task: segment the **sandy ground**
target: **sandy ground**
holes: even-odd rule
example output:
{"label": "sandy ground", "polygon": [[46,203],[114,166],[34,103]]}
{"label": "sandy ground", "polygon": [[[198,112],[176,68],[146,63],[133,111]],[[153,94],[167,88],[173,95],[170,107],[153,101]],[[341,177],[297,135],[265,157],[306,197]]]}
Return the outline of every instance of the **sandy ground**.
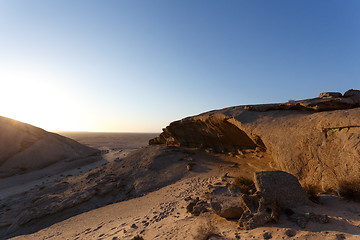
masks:
{"label": "sandy ground", "polygon": [[33,171],[29,173],[14,176],[6,178],[0,179],[0,199],[2,199],[23,192],[25,192],[38,187],[42,187],[61,180],[66,178],[70,176],[74,176],[82,174],[103,165],[107,163],[108,161],[104,159],[101,160],[89,158],[81,162],[82,163],[73,164],[65,162],[61,162],[41,170]]}
{"label": "sandy ground", "polygon": [[[183,180],[141,197],[107,206],[84,213],[53,225],[34,234],[17,237],[13,239],[129,239],[140,234],[144,239],[202,239],[210,233],[218,234],[212,239],[264,239],[264,234],[270,235],[274,239],[359,239],[360,229],[359,204],[344,201],[338,198],[325,195],[321,197],[321,205],[303,208],[304,211],[309,211],[319,214],[327,214],[330,218],[330,224],[309,223],[304,230],[286,219],[286,215],[281,215],[279,223],[247,231],[238,229],[236,221],[229,221],[210,212],[204,213],[199,216],[193,216],[185,210],[188,202],[184,200],[187,196],[204,198],[209,190],[209,186],[214,185],[225,184],[221,177],[195,178],[197,177]],[[289,232],[295,236],[289,237]]]}
{"label": "sandy ground", "polygon": [[28,191],[32,189],[43,187],[71,176],[81,175],[115,160],[120,160],[127,156],[131,152],[148,144],[148,140],[157,135],[154,133],[103,133],[79,132],[59,132],[59,134],[73,139],[85,145],[101,150],[103,159],[100,160],[94,157],[90,157],[79,161],[69,162],[60,162],[44,169],[33,171],[29,173],[14,176],[0,179],[0,200],[15,194]]}
{"label": "sandy ground", "polygon": [[[107,157],[105,166],[116,166],[137,164],[142,170],[136,168],[122,168],[129,178],[133,175],[137,189],[138,193],[134,198],[99,208],[74,216],[41,229],[34,233],[22,235],[12,238],[14,239],[132,239],[139,234],[145,239],[206,239],[213,234],[209,239],[283,239],[360,239],[360,204],[346,201],[334,196],[321,195],[321,204],[303,207],[298,211],[320,214],[327,214],[330,218],[330,223],[324,224],[309,222],[306,228],[301,228],[286,218],[285,214],[281,215],[279,223],[246,231],[239,229],[236,221],[230,221],[220,217],[210,211],[195,217],[186,211],[188,197],[207,200],[212,187],[229,184],[238,176],[252,177],[253,173],[260,170],[271,170],[271,158],[265,153],[254,151],[248,151],[236,156],[210,153],[194,149],[177,149],[157,147],[139,150],[139,154],[133,154],[128,158],[121,158],[125,151],[120,147],[129,146],[134,143],[125,144],[115,134],[106,140],[105,136],[100,134],[96,141],[90,137],[74,138],[80,142],[99,148],[103,147],[103,155]],[[68,182],[76,180],[75,174],[85,174],[86,170],[75,169],[74,176],[62,175]],[[150,180],[157,179],[165,179],[155,191],[149,192],[153,183]],[[8,180],[14,191],[20,182],[25,180],[16,178]],[[192,171],[185,171],[187,162],[196,162]],[[152,169],[157,172],[156,176],[147,177],[145,173]],[[147,136],[134,145],[141,147],[139,143],[147,143]],[[174,158],[165,167],[164,165],[170,158]],[[47,186],[51,185],[50,181],[42,183]],[[177,178],[165,178],[177,174]],[[158,152],[152,157],[147,157],[154,152]],[[114,142],[117,137],[121,145]],[[0,189],[0,193],[7,193],[4,189]],[[160,172],[156,167],[162,167]],[[127,148],[130,152],[135,149]],[[44,177],[38,180],[43,181]]]}

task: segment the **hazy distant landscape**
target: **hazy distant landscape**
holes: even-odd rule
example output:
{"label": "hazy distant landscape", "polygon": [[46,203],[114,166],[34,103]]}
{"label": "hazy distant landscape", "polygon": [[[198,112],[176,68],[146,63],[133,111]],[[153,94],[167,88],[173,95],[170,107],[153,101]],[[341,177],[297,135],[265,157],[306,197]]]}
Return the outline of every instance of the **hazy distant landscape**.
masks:
{"label": "hazy distant landscape", "polygon": [[110,149],[116,148],[117,149],[136,149],[148,145],[148,141],[158,135],[160,134],[158,133],[111,133],[105,132],[107,133],[95,132],[70,132],[68,131],[64,132],[58,131],[58,133],[62,135],[73,139],[85,145],[96,148],[100,149],[106,147]]}
{"label": "hazy distant landscape", "polygon": [[100,150],[104,152],[107,159],[112,160],[118,157],[123,157],[131,151],[148,145],[149,140],[160,134],[158,133],[112,133],[90,132],[57,132],[62,135],[73,139],[87,146],[95,148]]}

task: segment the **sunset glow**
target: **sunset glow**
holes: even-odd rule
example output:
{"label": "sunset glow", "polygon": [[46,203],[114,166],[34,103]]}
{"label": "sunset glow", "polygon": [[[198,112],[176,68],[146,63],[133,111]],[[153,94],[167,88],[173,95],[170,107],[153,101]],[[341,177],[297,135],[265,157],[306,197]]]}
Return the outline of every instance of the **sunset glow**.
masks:
{"label": "sunset glow", "polygon": [[53,75],[45,70],[39,71],[34,67],[15,66],[10,68],[8,65],[0,70],[2,79],[8,79],[2,83],[2,93],[0,97],[1,102],[7,104],[2,104],[1,115],[11,118],[50,130],[61,129],[77,130],[86,129],[85,122],[81,123],[81,108],[77,99],[73,94],[70,89],[67,89],[60,85],[61,81],[58,77]]}
{"label": "sunset glow", "polygon": [[134,132],[157,132],[174,120],[215,109],[237,105],[267,103],[309,98],[322,91],[335,91],[344,92],[350,88],[359,89],[360,63],[359,3],[355,1],[344,2],[330,1],[325,9],[323,2],[308,2],[279,1],[279,5],[266,1],[240,1],[220,3],[216,1],[178,1],[140,2],[109,1],[105,4],[98,1],[35,1],[5,0],[0,3],[0,66],[1,100],[0,115],[29,123],[48,130],[109,131]]}

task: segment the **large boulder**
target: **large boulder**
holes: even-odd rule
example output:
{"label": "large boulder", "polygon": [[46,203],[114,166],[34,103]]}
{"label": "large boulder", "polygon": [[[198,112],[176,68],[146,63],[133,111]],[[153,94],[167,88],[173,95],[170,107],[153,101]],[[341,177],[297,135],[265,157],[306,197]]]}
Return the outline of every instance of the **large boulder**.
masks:
{"label": "large boulder", "polygon": [[261,196],[265,201],[265,203],[270,203],[277,202],[277,204],[283,208],[289,208],[298,207],[304,205],[309,204],[309,201],[307,197],[306,193],[298,181],[296,177],[286,172],[282,171],[264,171],[260,172],[256,172],[254,177],[254,181],[256,189],[261,192]]}
{"label": "large boulder", "polygon": [[281,171],[264,171],[260,172],[255,172],[254,179],[255,185],[257,192],[252,195],[244,195],[241,199],[243,209],[243,213],[239,220],[239,226],[243,229],[252,229],[271,222],[275,223],[279,221],[280,210],[283,209],[302,206],[310,203],[304,190],[303,190],[296,177],[288,173]]}
{"label": "large boulder", "polygon": [[247,148],[254,148],[259,147],[271,154],[275,168],[291,173],[303,184],[317,186],[325,190],[338,188],[342,181],[357,181],[360,177],[360,125],[359,90],[350,90],[342,97],[318,98],[296,101],[291,101],[281,104],[274,104],[242,106],[233,107],[212,111],[173,122],[157,137],[149,142],[152,144],[162,144],[203,148],[210,148],[219,152],[237,152]]}

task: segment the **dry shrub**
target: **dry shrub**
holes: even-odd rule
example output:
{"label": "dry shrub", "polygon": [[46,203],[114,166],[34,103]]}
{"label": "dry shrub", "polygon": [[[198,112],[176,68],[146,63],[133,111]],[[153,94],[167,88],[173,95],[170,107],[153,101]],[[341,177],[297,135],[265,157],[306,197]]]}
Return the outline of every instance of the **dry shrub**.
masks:
{"label": "dry shrub", "polygon": [[340,196],[344,198],[344,199],[360,202],[360,180],[358,181],[350,181],[344,180],[339,183],[339,188]]}
{"label": "dry shrub", "polygon": [[212,222],[208,220],[204,220],[200,225],[197,230],[195,234],[193,237],[194,240],[207,240],[212,236],[218,236],[217,231],[218,233],[218,229],[217,228]]}
{"label": "dry shrub", "polygon": [[245,194],[250,194],[255,192],[256,190],[254,183],[252,180],[244,177],[237,177],[232,184],[240,189],[241,192]]}

